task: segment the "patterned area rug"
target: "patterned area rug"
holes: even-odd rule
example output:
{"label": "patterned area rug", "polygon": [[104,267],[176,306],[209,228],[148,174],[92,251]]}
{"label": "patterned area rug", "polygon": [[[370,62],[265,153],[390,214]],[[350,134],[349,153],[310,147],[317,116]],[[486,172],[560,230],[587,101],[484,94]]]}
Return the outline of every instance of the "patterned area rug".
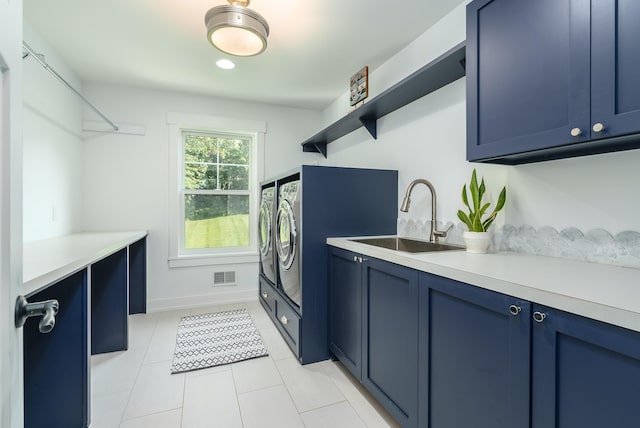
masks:
{"label": "patterned area rug", "polygon": [[234,310],[183,317],[179,322],[171,372],[173,374],[241,361],[268,355],[267,350],[255,325],[253,320],[246,309]]}

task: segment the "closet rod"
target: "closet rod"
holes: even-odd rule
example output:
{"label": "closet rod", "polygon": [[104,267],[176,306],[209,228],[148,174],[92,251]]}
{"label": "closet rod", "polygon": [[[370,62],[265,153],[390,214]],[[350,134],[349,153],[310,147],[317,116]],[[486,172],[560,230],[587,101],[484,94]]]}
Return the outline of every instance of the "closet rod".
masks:
{"label": "closet rod", "polygon": [[53,69],[46,63],[41,55],[36,53],[27,43],[23,41],[23,46],[27,53],[37,61],[59,81],[74,93],[89,107],[105,121],[116,131],[120,130],[117,126],[102,113],[81,94],[73,87],[61,76]]}

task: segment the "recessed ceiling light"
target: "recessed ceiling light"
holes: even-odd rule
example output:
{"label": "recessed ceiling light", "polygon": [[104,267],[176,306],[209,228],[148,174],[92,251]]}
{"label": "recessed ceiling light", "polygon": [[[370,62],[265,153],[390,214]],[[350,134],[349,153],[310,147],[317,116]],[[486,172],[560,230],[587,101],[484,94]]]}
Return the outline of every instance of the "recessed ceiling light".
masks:
{"label": "recessed ceiling light", "polygon": [[227,59],[221,59],[216,62],[216,65],[220,68],[228,70],[235,68],[235,64],[231,61]]}

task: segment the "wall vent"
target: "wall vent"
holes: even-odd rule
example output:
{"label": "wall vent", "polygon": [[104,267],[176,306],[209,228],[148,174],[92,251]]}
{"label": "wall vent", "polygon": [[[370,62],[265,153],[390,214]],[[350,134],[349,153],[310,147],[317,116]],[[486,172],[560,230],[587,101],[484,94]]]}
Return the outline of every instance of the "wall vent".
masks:
{"label": "wall vent", "polygon": [[236,271],[229,271],[225,272],[214,272],[214,281],[213,286],[225,286],[236,285]]}

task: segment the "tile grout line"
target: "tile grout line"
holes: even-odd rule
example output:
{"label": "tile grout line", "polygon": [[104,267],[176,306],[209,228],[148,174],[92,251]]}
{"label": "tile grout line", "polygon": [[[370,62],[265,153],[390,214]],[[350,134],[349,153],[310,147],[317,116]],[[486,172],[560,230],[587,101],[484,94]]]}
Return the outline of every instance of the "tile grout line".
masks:
{"label": "tile grout line", "polygon": [[158,327],[158,321],[156,318],[154,328],[149,341],[146,346],[146,348],[142,359],[137,371],[136,378],[133,384],[133,386],[129,392],[129,396],[126,404],[124,408],[120,420],[119,425],[120,427],[124,421],[134,419],[136,418],[124,419],[125,412],[129,406],[132,395],[136,385],[140,377],[140,374],[144,365],[144,361],[149,350],[151,342],[156,331]]}
{"label": "tile grout line", "polygon": [[236,403],[238,407],[238,412],[240,416],[240,422],[242,427],[244,428],[244,421],[243,417],[242,410],[239,403],[239,395],[237,390],[235,376],[233,372],[233,369],[231,368],[232,364],[230,366],[230,370],[234,388],[235,394]]}

